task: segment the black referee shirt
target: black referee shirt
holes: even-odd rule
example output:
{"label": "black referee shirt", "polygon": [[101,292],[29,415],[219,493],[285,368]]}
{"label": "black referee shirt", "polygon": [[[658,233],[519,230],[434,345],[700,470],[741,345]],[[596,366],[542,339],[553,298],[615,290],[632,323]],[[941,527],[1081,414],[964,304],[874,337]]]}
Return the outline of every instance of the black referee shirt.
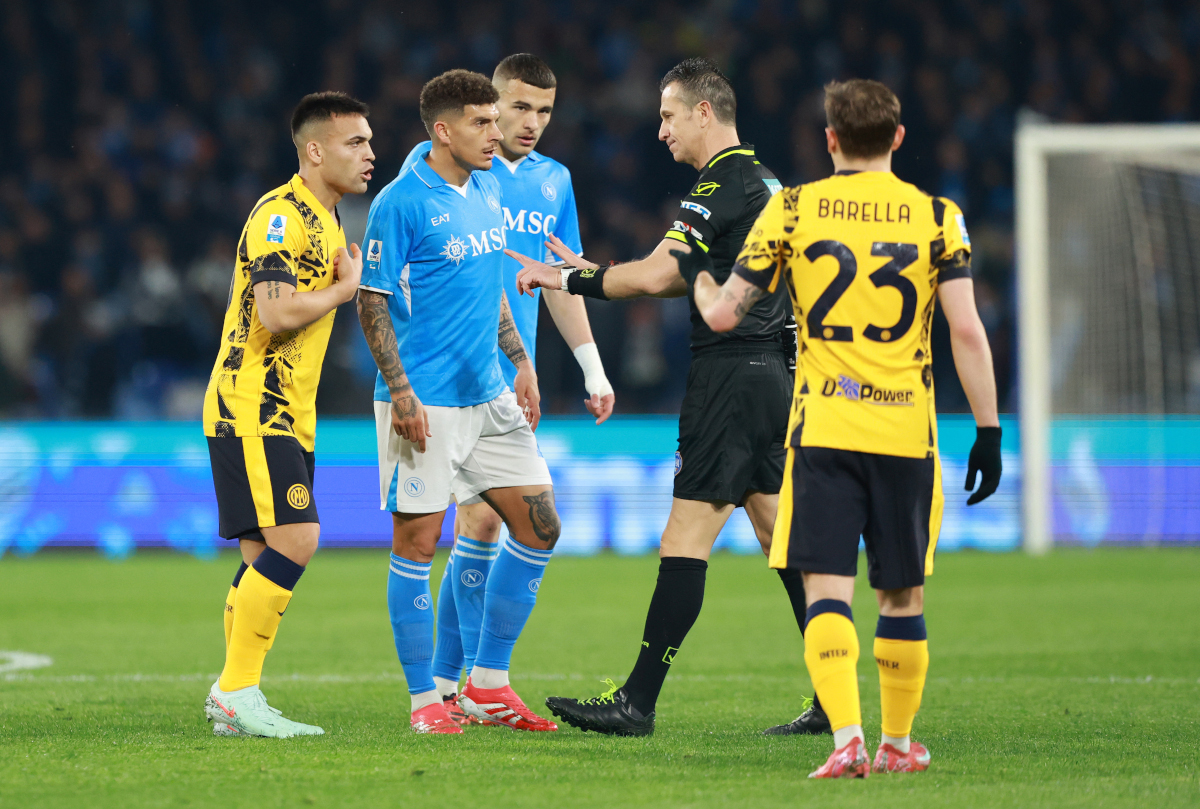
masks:
{"label": "black referee shirt", "polygon": [[[770,171],[757,160],[752,145],[743,144],[723,150],[715,155],[702,170],[697,182],[681,202],[677,218],[665,237],[687,243],[683,233],[689,229],[712,259],[714,278],[719,285],[726,281],[746,238],[759,215],[772,195],[781,190],[781,184]],[[733,331],[721,334],[714,333],[703,320],[693,299],[689,296],[692,323],[691,346],[694,351],[718,345],[740,342],[779,342],[790,307],[787,289],[781,283],[773,293],[759,300]]]}

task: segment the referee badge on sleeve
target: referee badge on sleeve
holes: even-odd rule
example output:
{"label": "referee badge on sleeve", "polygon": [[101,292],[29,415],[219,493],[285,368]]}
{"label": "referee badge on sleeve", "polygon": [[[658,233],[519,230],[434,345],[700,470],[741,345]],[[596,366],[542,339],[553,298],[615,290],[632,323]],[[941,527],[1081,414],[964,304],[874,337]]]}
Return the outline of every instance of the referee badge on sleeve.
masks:
{"label": "referee badge on sleeve", "polygon": [[287,223],[287,216],[276,214],[269,219],[266,238],[267,243],[274,243],[283,244]]}
{"label": "referee badge on sleeve", "polygon": [[681,453],[677,451],[674,458],[674,475],[677,476],[680,472],[682,468],[683,463]]}

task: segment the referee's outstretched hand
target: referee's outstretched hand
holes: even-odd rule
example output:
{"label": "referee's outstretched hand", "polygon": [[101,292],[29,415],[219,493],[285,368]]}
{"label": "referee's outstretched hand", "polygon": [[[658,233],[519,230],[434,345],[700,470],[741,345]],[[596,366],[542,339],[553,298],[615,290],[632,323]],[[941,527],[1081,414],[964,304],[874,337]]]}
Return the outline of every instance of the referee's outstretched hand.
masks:
{"label": "referee's outstretched hand", "polygon": [[1002,475],[1001,442],[1001,427],[977,427],[977,436],[969,456],[966,479],[964,489],[969,492],[973,489],[978,475],[982,472],[982,479],[977,490],[967,500],[967,506],[978,504],[996,491]]}
{"label": "referee's outstretched hand", "polygon": [[691,252],[671,249],[668,254],[676,258],[680,274],[687,283],[690,295],[696,278],[700,272],[712,272],[713,265],[710,257],[703,249],[690,231],[686,230],[683,233]]}

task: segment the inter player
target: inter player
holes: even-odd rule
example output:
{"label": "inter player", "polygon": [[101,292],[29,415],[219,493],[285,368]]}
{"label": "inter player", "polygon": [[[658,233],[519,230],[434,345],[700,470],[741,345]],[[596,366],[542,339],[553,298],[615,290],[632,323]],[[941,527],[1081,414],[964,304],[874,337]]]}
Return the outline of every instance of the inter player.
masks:
{"label": "inter player", "polygon": [[343,93],[327,92],[305,96],[292,114],[291,133],[299,157],[299,173],[258,200],[241,234],[220,349],[206,393],[203,415],[218,505],[220,536],[239,540],[243,560],[227,596],[225,610],[226,662],[205,703],[205,714],[217,734],[280,737],[322,734],[321,728],[288,720],[268,705],[258,685],[264,660],[298,581],[318,546],[319,524],[313,492],[316,393],[336,307],[355,298],[363,264],[357,244],[348,253],[336,205],[347,193],[364,193],[371,176],[373,156],[367,106]]}
{"label": "inter player", "polygon": [[[725,335],[712,332],[691,304],[693,358],[681,412],[672,509],[661,541],[659,578],[650,604],[638,659],[626,683],[599,698],[581,701],[555,697],[547,701],[554,714],[583,729],[621,735],[644,735],[653,732],[656,702],[669,668],[702,607],[708,557],[719,533],[736,506],[744,506],[765,552],[769,548],[785,457],[784,442],[792,378],[788,368],[787,294],[782,288],[756,302],[740,327]],[[608,300],[651,295],[670,298],[689,294],[671,252],[690,232],[713,261],[719,278],[728,274],[752,224],[780,184],[736,133],[736,98],[730,81],[707,59],[687,59],[668,72],[661,82],[660,135],[677,162],[688,163],[701,172],[697,182],[681,203],[675,223],[652,254],[641,260],[602,269],[584,260],[552,236],[546,244],[568,264],[558,269],[508,251],[525,265],[517,280],[522,291],[538,286]],[[824,732],[828,728],[818,705],[784,728],[791,732]],[[779,571],[800,622],[804,611],[803,584],[797,571]]]}
{"label": "inter player", "polygon": [[[497,555],[486,582],[480,638],[475,661],[458,704],[477,719],[523,730],[554,731],[558,726],[532,713],[509,686],[508,672],[512,649],[531,612],[560,529],[549,472],[532,433],[540,416],[536,373],[515,325],[503,286],[505,226],[500,185],[490,170],[502,134],[497,126],[499,93],[485,75],[454,69],[429,81],[420,92],[420,115],[433,141],[432,150],[389,184],[372,202],[367,228],[368,251],[359,300],[360,321],[380,372],[375,395],[381,507],[393,513],[393,546],[388,583],[388,604],[395,643],[411,695],[411,729],[424,733],[462,733],[441,699],[431,673],[434,622],[428,578],[443,518],[451,499],[467,503],[478,494],[501,515],[512,533]],[[516,368],[512,391],[505,384],[498,357],[501,349]]]}
{"label": "inter player", "polygon": [[[521,53],[508,56],[496,67],[491,81],[499,93],[497,124],[504,138],[497,144],[492,173],[501,186],[507,245],[524,254],[545,255],[548,262],[561,263],[543,247],[543,241],[552,233],[577,253],[582,253],[574,193],[569,170],[558,161],[534,151],[551,118],[556,98],[556,77],[548,65],[534,54]],[[455,703],[461,670],[471,671],[477,650],[486,581],[500,533],[501,518],[479,495],[466,502],[458,502],[455,527],[456,543],[443,574],[437,602],[437,636],[433,662],[434,681],[450,713],[461,721],[467,719]],[[589,397],[584,404],[600,425],[613,411],[614,396],[593,338],[583,298],[552,289],[545,294],[547,309],[581,367]],[[520,263],[504,258],[504,286],[516,326],[531,362],[535,362],[538,296],[520,296],[515,285]],[[403,166],[402,172],[431,152],[430,140],[413,147]],[[518,368],[504,355],[499,359],[506,384],[513,389]]]}
{"label": "inter player", "polygon": [[[836,173],[830,178],[781,192],[766,205],[725,283],[697,270],[710,264],[702,249],[678,253],[681,273],[694,281],[695,301],[706,322],[719,333],[735,329],[757,301],[787,287],[801,326],[801,351],[790,420],[786,471],[770,558],[772,568],[803,571],[808,602],[804,661],[833,726],[835,752],[811,777],[866,777],[869,772],[912,772],[928,768],[930,753],[909,736],[920,703],[929,661],[923,610],[923,579],[931,573],[943,506],[933,388],[930,331],[935,302],[939,300],[949,323],[954,360],[978,426],[964,487],[970,492],[979,471],[983,477],[968,506],[995,492],[1001,475],[1000,437],[992,362],[986,334],[976,311],[970,267],[970,242],[960,210],[951,200],[927,195],[891,173],[891,156],[904,139],[899,100],[887,87],[875,81],[853,80],[826,86],[827,143]],[[865,751],[856,668],[859,650],[851,609],[860,535],[865,540],[870,584],[877,592],[880,609],[874,648],[881,688],[882,739],[872,766]]]}

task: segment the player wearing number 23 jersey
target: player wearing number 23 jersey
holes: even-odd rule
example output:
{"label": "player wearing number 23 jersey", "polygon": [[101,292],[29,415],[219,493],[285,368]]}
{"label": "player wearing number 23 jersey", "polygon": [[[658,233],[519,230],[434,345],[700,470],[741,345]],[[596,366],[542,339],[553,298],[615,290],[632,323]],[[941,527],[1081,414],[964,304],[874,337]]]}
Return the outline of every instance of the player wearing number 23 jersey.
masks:
{"label": "player wearing number 23 jersey", "polygon": [[[748,303],[786,283],[799,327],[800,354],[789,421],[787,462],[770,552],[771,567],[803,571],[808,598],[804,661],[834,730],[834,753],[810,778],[865,777],[871,772],[915,772],[929,767],[930,751],[910,738],[930,663],[923,609],[925,576],[931,575],[943,504],[937,435],[930,334],[935,301],[940,301],[949,324],[955,364],[977,422],[977,437],[968,462],[967,491],[980,470],[985,476],[968,506],[995,492],[1002,469],[993,371],[986,333],[976,311],[970,272],[970,243],[960,210],[952,201],[926,194],[891,173],[892,154],[904,141],[899,99],[879,81],[851,80],[826,86],[827,145],[836,170],[833,176],[773,196],[747,237],[730,279],[722,288],[697,272],[696,299],[707,322],[728,330]],[[856,668],[859,646],[851,606],[860,540],[865,542],[870,586],[878,593],[880,609],[873,650],[879,670],[882,737],[874,763],[867,759]],[[679,258],[681,270],[704,265],[695,249]]]}
{"label": "player wearing number 23 jersey", "polygon": [[931,358],[930,333],[938,283],[970,275],[970,244],[961,212],[952,200],[928,195],[889,172],[846,172],[777,194],[768,203],[744,245],[733,272],[770,292],[784,282],[792,293],[803,349],[797,370],[789,431],[789,447],[824,447],[912,458],[931,458],[936,451],[936,426]]}

